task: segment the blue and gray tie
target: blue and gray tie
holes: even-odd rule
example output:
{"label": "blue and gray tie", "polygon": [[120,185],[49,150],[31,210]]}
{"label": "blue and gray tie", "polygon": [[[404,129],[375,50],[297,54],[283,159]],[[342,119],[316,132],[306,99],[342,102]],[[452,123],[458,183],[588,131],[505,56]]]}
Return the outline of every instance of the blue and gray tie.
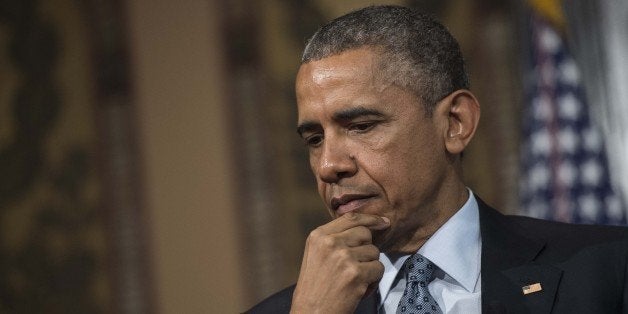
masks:
{"label": "blue and gray tie", "polygon": [[402,268],[406,275],[406,288],[397,309],[397,314],[442,314],[441,310],[436,302],[429,292],[428,285],[432,279],[432,275],[435,268],[434,264],[426,258],[417,253],[409,257]]}

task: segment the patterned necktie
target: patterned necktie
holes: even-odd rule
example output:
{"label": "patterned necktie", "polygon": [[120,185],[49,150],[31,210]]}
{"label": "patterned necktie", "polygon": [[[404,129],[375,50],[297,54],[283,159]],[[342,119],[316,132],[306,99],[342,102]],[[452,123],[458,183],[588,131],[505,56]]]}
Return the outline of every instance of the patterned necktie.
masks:
{"label": "patterned necktie", "polygon": [[429,292],[428,285],[432,278],[432,275],[435,268],[434,264],[426,258],[417,253],[407,259],[403,266],[406,276],[406,288],[400,301],[397,310],[397,314],[442,314],[441,310],[436,302]]}

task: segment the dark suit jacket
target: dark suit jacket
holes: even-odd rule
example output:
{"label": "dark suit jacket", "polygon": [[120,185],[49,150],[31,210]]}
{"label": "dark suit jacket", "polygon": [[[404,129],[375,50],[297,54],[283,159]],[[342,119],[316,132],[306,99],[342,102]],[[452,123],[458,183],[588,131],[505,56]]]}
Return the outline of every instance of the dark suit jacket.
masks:
{"label": "dark suit jacket", "polygon": [[[628,313],[628,228],[585,225],[572,225],[517,216],[505,216],[490,207],[478,198],[482,244],[481,276],[482,284],[482,313],[601,313]],[[266,299],[248,312],[252,313],[289,313],[294,286],[291,286]],[[362,300],[355,313],[376,313],[376,302],[373,296]],[[540,282],[542,290],[524,295],[522,287]]]}

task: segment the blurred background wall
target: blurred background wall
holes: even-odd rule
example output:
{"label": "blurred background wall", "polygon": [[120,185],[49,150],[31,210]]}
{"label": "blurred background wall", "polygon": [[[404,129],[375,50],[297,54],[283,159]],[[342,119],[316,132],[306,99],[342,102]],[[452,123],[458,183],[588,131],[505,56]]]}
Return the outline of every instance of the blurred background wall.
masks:
{"label": "blurred background wall", "polygon": [[[306,151],[294,130],[296,115],[293,85],[304,41],[320,26],[334,17],[373,1],[291,0],[212,0],[152,1],[0,0],[0,313],[238,313],[296,280],[304,240],[310,230],[328,220],[308,168]],[[545,90],[529,82],[539,82],[536,48],[530,38],[531,12],[535,12],[573,49],[585,74],[626,61],[626,42],[615,38],[625,30],[628,11],[618,0],[588,8],[585,1],[572,1],[562,6],[559,1],[435,0],[378,1],[411,6],[437,15],[459,40],[471,73],[472,89],[483,107],[479,132],[465,155],[465,175],[471,188],[490,204],[508,213],[523,213],[555,219],[554,215],[537,209],[564,203],[546,189],[531,190],[529,180],[547,186],[561,185],[561,197],[589,193],[580,185],[572,190],[552,167],[543,168],[544,159],[527,152],[534,129],[526,127],[544,103],[564,107],[561,101],[538,102]],[[608,167],[603,153],[593,155],[600,162],[595,191],[609,200],[610,190],[618,192],[612,202],[600,201],[591,211],[575,212],[565,220],[581,222],[625,223],[623,160],[626,150],[626,128],[611,118],[622,118],[625,101],[610,107],[600,91],[610,89],[621,96],[622,73],[580,75],[587,93],[598,97],[580,111],[592,114],[586,125],[597,125],[611,148]],[[597,38],[596,47],[612,46],[609,54],[584,49],[596,26],[609,36]],[[553,161],[570,161],[578,179],[580,165],[552,149]],[[608,11],[625,24],[598,23]],[[547,194],[547,205],[541,204],[536,190]],[[613,213],[603,213],[608,204],[620,205]],[[565,137],[549,142],[560,148]]]}

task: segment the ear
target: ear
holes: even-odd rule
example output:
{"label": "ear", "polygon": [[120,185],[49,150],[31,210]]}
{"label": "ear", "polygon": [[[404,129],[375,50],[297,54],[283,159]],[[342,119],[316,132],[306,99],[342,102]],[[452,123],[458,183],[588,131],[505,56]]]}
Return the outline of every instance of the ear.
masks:
{"label": "ear", "polygon": [[480,106],[474,95],[468,90],[461,89],[454,92],[443,99],[439,105],[447,116],[447,124],[445,128],[445,146],[448,152],[453,155],[457,155],[463,152],[466,147],[471,140],[477,128],[480,116]]}

